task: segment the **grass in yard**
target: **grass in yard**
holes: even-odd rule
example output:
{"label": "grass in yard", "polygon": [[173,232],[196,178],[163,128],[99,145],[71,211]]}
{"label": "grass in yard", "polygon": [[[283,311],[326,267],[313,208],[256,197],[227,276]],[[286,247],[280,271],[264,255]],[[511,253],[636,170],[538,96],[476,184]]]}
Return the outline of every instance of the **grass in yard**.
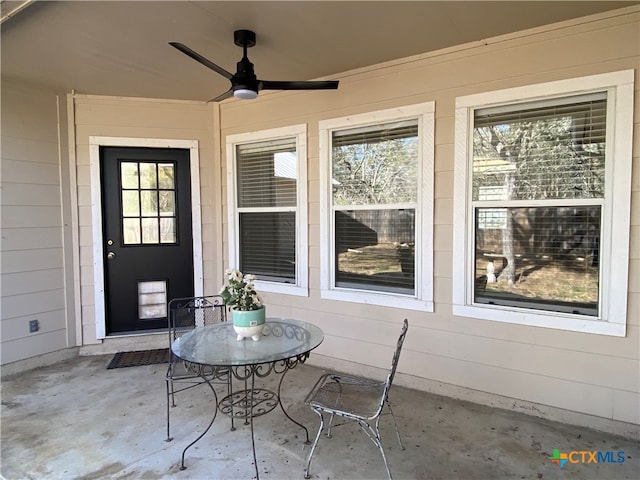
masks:
{"label": "grass in yard", "polygon": [[[507,282],[487,283],[485,288],[489,291],[509,293],[531,298],[569,302],[594,303],[598,301],[598,268],[591,266],[591,259],[581,259],[581,256],[561,261],[549,259],[516,259],[516,272],[514,284],[509,286]],[[486,273],[487,259],[479,259],[476,272],[478,277]],[[496,268],[496,276],[498,276],[501,268]]]}

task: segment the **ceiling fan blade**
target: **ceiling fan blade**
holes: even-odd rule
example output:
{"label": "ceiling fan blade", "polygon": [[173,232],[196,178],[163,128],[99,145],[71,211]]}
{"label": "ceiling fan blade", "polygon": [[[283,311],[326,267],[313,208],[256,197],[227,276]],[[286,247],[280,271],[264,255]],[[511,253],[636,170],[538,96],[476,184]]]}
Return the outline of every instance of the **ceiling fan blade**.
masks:
{"label": "ceiling fan blade", "polygon": [[233,90],[231,87],[229,90],[222,94],[208,101],[207,103],[214,102],[218,102],[231,97],[233,96]]}
{"label": "ceiling fan blade", "polygon": [[313,90],[336,89],[338,88],[339,81],[329,80],[331,81],[273,81],[259,80],[259,84],[263,90]]}
{"label": "ceiling fan blade", "polygon": [[223,76],[229,80],[231,80],[233,76],[231,73],[199,54],[183,44],[178,42],[169,42],[169,44],[183,53],[205,66],[213,70],[219,74]]}

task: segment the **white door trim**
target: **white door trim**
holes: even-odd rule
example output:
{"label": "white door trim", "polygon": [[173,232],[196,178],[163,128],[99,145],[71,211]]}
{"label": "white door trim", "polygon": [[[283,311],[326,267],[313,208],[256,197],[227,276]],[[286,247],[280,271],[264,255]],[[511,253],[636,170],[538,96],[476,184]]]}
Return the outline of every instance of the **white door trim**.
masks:
{"label": "white door trim", "polygon": [[102,188],[100,180],[100,146],[131,147],[169,148],[189,149],[190,159],[192,211],[192,220],[194,287],[194,296],[201,296],[203,292],[203,272],[200,185],[198,140],[183,140],[140,138],[89,136],[89,141],[91,205],[92,223],[93,254],[94,296],[96,339],[104,339],[106,335],[106,322],[103,257],[104,258],[102,223]]}

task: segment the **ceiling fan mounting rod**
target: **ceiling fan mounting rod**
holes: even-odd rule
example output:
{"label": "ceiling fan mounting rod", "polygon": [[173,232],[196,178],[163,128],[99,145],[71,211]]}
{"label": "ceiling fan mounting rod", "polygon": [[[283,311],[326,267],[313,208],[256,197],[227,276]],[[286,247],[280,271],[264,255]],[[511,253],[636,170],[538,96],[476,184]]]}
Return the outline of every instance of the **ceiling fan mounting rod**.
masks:
{"label": "ceiling fan mounting rod", "polygon": [[236,30],[234,33],[234,41],[235,45],[239,46],[244,48],[246,53],[246,49],[255,46],[256,42],[256,36],[254,32],[249,30]]}

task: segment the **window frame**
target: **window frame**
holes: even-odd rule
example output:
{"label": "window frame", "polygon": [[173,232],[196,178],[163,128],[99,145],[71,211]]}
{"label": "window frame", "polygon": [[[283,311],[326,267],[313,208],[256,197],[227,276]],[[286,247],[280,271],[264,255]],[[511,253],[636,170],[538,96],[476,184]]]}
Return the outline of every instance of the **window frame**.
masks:
{"label": "window frame", "polygon": [[226,140],[227,181],[228,227],[228,258],[230,268],[239,265],[240,248],[239,227],[239,213],[237,203],[237,190],[236,149],[238,145],[274,140],[293,139],[296,145],[297,158],[296,201],[295,211],[296,219],[295,256],[296,254],[295,283],[288,283],[273,281],[257,280],[253,283],[259,291],[299,296],[308,296],[308,239],[307,188],[307,124],[299,124],[290,126],[239,134],[227,135]]}
{"label": "window frame", "polygon": [[[325,299],[433,312],[433,229],[434,207],[434,151],[435,101],[319,121],[320,171],[320,236],[321,298]],[[411,295],[336,286],[335,271],[335,229],[332,202],[332,135],[334,131],[396,122],[404,120],[418,120],[418,178],[415,224],[416,233],[415,244],[415,293]]]}
{"label": "window frame", "polygon": [[[452,314],[508,323],[615,336],[626,336],[630,229],[634,70],[626,70],[464,96],[456,98],[455,129],[453,247],[453,295]],[[546,101],[602,91],[607,91],[607,120],[605,166],[605,191],[602,218],[602,239],[600,245],[600,284],[599,313],[597,317],[506,306],[477,303],[473,302],[474,256],[473,203],[471,197],[474,111],[488,107],[525,104],[532,101]],[[535,205],[535,200],[527,203]]]}

